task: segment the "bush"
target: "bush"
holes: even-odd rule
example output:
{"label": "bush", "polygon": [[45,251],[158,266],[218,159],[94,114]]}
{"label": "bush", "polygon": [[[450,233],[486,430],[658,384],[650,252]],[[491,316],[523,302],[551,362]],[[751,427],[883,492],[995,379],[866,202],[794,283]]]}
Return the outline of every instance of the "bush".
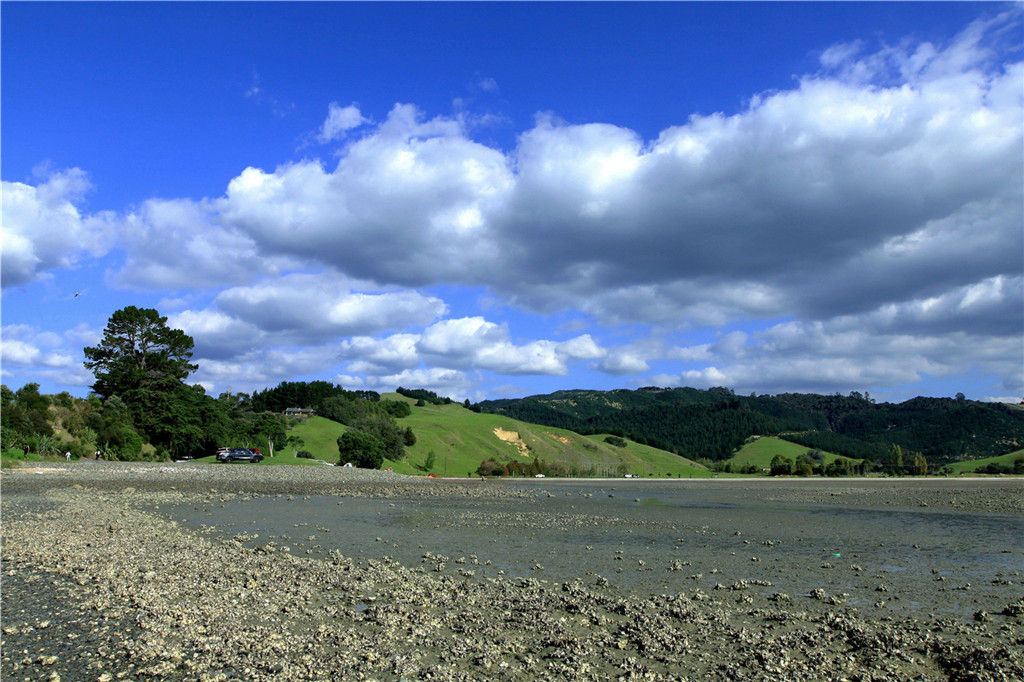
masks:
{"label": "bush", "polygon": [[411,408],[408,403],[400,401],[394,401],[386,400],[379,403],[385,413],[394,418],[403,418],[411,415]]}
{"label": "bush", "polygon": [[484,460],[476,470],[476,474],[483,476],[504,476],[508,474],[507,470],[500,464],[492,460]]}
{"label": "bush", "polygon": [[772,476],[788,475],[793,472],[793,464],[792,460],[783,457],[782,455],[776,454],[772,459],[770,463],[770,472]]}
{"label": "bush", "polygon": [[313,454],[307,450],[300,450],[296,455],[297,458],[314,459]]}
{"label": "bush", "polygon": [[338,438],[339,456],[339,464],[350,462],[360,468],[379,469],[383,463],[385,450],[384,445],[378,438],[368,433],[356,430],[349,430]]}
{"label": "bush", "polygon": [[608,436],[603,440],[608,444],[619,448],[623,448],[627,447],[627,441],[620,437],[616,436]]}

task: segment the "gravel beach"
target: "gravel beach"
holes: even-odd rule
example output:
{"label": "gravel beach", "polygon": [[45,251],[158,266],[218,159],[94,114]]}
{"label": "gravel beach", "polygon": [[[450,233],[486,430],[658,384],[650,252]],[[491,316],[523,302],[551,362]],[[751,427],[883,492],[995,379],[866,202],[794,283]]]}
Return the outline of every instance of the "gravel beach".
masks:
{"label": "gravel beach", "polygon": [[[724,480],[656,482],[422,480],[388,473],[330,467],[60,462],[2,473],[2,630],[0,671],[4,680],[612,680],[762,679],[767,680],[1024,680],[1024,542],[1015,533],[1024,518],[1024,483],[1021,479],[835,480]],[[863,550],[834,552],[819,539],[852,519]],[[937,550],[955,544],[958,561]],[[377,523],[373,538],[358,524]],[[951,529],[937,539],[932,528]]]}

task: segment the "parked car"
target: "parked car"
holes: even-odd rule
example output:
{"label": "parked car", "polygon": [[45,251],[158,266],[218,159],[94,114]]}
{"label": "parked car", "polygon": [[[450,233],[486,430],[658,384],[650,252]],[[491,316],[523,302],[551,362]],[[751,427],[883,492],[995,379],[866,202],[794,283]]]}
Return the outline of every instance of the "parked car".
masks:
{"label": "parked car", "polygon": [[257,463],[263,460],[263,456],[258,452],[243,448],[236,448],[225,451],[218,451],[217,456],[217,460],[221,462],[248,461]]}

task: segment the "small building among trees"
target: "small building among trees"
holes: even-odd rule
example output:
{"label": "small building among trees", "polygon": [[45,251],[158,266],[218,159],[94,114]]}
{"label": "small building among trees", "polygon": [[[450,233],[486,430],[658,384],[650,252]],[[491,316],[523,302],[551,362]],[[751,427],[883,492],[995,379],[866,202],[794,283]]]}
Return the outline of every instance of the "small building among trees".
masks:
{"label": "small building among trees", "polygon": [[315,411],[313,409],[301,408],[288,408],[284,410],[284,417],[302,417],[307,418],[315,415]]}

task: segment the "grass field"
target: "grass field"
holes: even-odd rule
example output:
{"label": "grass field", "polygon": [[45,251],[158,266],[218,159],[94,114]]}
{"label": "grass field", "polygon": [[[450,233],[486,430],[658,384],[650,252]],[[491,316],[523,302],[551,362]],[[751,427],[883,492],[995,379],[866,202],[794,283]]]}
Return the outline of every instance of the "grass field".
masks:
{"label": "grass field", "polygon": [[[671,453],[628,442],[626,449],[605,444],[603,435],[586,437],[566,430],[520,422],[498,415],[475,413],[459,404],[414,406],[416,401],[397,394],[385,394],[382,399],[403,400],[412,405],[412,415],[399,420],[399,425],[411,427],[417,438],[416,444],[408,448],[405,461],[386,463],[397,472],[415,474],[435,474],[441,476],[473,476],[481,462],[490,459],[500,463],[517,460],[525,464],[537,458],[548,464],[562,463],[567,471],[576,475],[619,476],[629,473],[640,476],[694,477],[712,475],[705,468]],[[433,466],[428,470],[426,464],[431,452],[434,456]]]}
{"label": "grass field", "polygon": [[975,472],[979,467],[983,468],[991,464],[1012,469],[1016,460],[1024,458],[1024,449],[1022,449],[1000,456],[968,461],[952,463],[942,468],[947,470],[956,475]]}
{"label": "grass field", "polygon": [[[799,456],[807,452],[811,448],[796,444],[774,437],[761,437],[744,445],[728,462],[732,464],[734,471],[742,470],[752,464],[760,470],[769,469],[772,458],[779,455],[795,462]],[[840,456],[823,451],[822,455],[826,466]],[[850,460],[857,462],[861,460]]]}

